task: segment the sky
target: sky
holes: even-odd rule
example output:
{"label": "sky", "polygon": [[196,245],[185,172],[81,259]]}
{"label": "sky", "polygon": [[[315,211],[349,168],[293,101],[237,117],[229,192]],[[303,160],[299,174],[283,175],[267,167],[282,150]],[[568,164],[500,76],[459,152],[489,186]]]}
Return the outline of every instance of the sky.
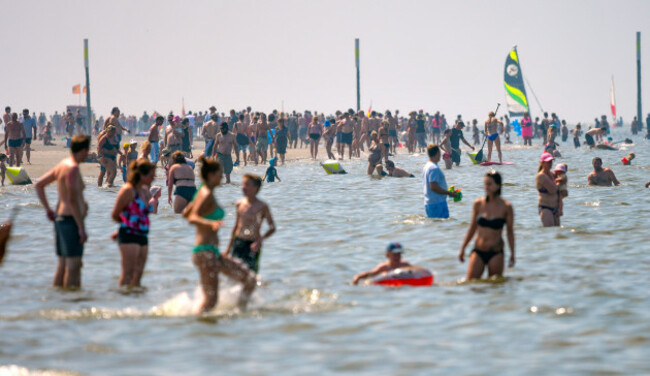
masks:
{"label": "sky", "polygon": [[[505,104],[503,77],[505,59],[511,48],[517,44],[523,75],[528,79],[544,110],[554,112],[571,123],[590,120],[609,111],[611,76],[615,79],[618,113],[628,122],[636,113],[636,31],[642,32],[644,118],[650,111],[650,1],[619,0],[471,1],[366,1],[338,0],[252,1],[92,0],[70,1],[2,0],[4,17],[0,23],[1,67],[0,106],[50,113],[79,102],[79,96],[72,94],[72,85],[85,82],[82,39],[89,38],[91,101],[96,114],[107,116],[114,105],[129,113],[180,111],[183,98],[186,110],[203,111],[214,104],[220,112],[252,106],[255,110],[316,110],[328,113],[356,107],[356,76],[353,40],[361,38],[361,107],[374,109],[442,111],[447,117],[482,118],[499,103]],[[541,109],[528,90],[532,116],[539,116]]]}

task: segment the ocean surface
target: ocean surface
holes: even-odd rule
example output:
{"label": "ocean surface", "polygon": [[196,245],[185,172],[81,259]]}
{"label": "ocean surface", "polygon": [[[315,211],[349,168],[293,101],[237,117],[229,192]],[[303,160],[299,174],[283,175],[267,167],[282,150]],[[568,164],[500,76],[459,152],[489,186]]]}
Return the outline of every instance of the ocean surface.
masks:
{"label": "ocean surface", "polygon": [[[637,138],[620,151],[574,149],[570,140],[560,148],[569,167],[569,192],[560,228],[541,228],[534,182],[541,146],[506,145],[503,158],[516,164],[496,168],[504,177],[503,196],[514,205],[517,265],[502,280],[462,283],[467,267],[456,257],[470,221],[472,201],[483,194],[482,177],[489,168],[472,165],[465,154],[460,167],[445,171],[447,182],[463,189],[463,201],[450,203],[451,219],[435,220],[424,218],[420,173],[427,156],[400,154],[392,160],[417,175],[418,179],[372,178],[365,176],[365,159],[342,162],[349,175],[327,176],[318,163],[303,159],[278,168],[282,182],[264,185],[260,197],[269,203],[277,224],[277,233],[264,244],[259,285],[248,311],[239,313],[234,306],[240,288],[232,284],[222,283],[221,301],[214,313],[200,318],[190,313],[200,301],[197,271],[190,262],[195,230],[165,203],[165,188],[158,216],[152,216],[149,257],[143,281],[147,292],[127,294],[116,287],[121,265],[118,247],[108,236],[116,227],[109,217],[118,189],[97,188],[92,178],[86,178],[90,213],[87,223],[90,237],[84,254],[83,290],[64,293],[50,287],[56,263],[52,224],[47,221],[32,186],[0,188],[0,219],[8,217],[9,208],[18,205],[21,209],[4,264],[0,268],[0,375],[104,375],[307,374],[582,375],[650,375],[650,230],[650,190],[643,187],[650,178],[650,150],[648,141]],[[435,272],[435,286],[394,288],[350,285],[352,277],[384,260],[384,247],[394,240],[405,246],[404,259]],[[220,232],[222,248],[226,246],[234,221],[234,204],[241,196],[242,172],[264,173],[264,167],[236,168],[232,184],[217,188],[217,199],[227,212],[226,225]],[[618,187],[587,187],[587,178],[594,156],[601,156],[623,184]],[[631,150],[637,154],[632,166],[624,167],[619,160]],[[156,184],[165,184],[159,169]],[[54,188],[47,191],[54,203]]]}

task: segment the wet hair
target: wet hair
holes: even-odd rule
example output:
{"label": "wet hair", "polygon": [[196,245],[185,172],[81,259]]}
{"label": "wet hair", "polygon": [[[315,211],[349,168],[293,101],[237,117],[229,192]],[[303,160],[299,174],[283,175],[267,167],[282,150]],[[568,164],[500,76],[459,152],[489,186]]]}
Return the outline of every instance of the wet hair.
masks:
{"label": "wet hair", "polygon": [[128,182],[135,186],[139,183],[143,176],[147,175],[156,168],[156,164],[144,159],[139,159],[132,162],[129,166],[129,172],[127,178],[127,182]]}
{"label": "wet hair", "polygon": [[206,182],[209,174],[213,173],[217,173],[222,171],[222,167],[221,163],[217,160],[213,158],[207,158],[204,156],[200,156],[199,161],[201,164],[200,174],[203,181]]}
{"label": "wet hair", "polygon": [[120,110],[119,109],[118,107],[113,107],[111,111],[111,115],[113,115]]}
{"label": "wet hair", "polygon": [[172,164],[185,164],[187,163],[183,152],[181,151],[175,151],[171,156]]}
{"label": "wet hair", "polygon": [[388,160],[384,163],[386,163],[386,166],[390,168],[394,168],[395,166],[394,162],[390,160]]}
{"label": "wet hair", "polygon": [[602,163],[602,159],[599,157],[595,157],[594,159],[593,157],[592,163],[596,161],[598,161]]}
{"label": "wet hair", "polygon": [[91,140],[89,136],[85,135],[75,135],[77,136],[73,136],[70,142],[70,148],[72,153],[76,153],[83,150],[89,150]]}
{"label": "wet hair", "polygon": [[[499,172],[495,171],[490,171],[484,176],[491,178],[492,181],[499,186],[498,190],[496,191],[496,195],[499,196],[501,195],[502,178]],[[489,196],[486,196],[486,202],[490,201],[489,200]]]}
{"label": "wet hair", "polygon": [[254,186],[258,189],[258,193],[261,188],[262,184],[262,178],[259,176],[251,174],[245,174],[243,177],[243,178],[252,182]]}
{"label": "wet hair", "polygon": [[440,152],[440,148],[438,145],[434,144],[429,144],[427,147],[427,156],[428,154],[429,158],[432,158]]}

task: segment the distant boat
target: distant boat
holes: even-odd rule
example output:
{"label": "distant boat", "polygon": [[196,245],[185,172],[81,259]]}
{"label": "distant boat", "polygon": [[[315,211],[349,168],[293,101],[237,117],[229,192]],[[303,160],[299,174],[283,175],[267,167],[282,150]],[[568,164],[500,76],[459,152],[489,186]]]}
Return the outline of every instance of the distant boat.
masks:
{"label": "distant boat", "polygon": [[516,45],[509,54],[506,59],[504,71],[504,84],[506,92],[506,101],[508,108],[509,114],[511,118],[517,117],[522,118],[525,112],[529,112],[529,104],[524,84],[524,80],[520,64]]}

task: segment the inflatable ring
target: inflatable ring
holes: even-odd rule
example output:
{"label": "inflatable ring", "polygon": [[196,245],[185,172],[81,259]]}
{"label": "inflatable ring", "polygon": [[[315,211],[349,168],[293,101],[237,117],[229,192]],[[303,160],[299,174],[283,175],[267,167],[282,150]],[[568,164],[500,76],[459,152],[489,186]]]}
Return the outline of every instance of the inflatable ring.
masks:
{"label": "inflatable ring", "polygon": [[371,284],[375,285],[392,286],[401,286],[405,285],[412,286],[431,286],[434,281],[434,276],[429,270],[415,266],[410,266],[408,267],[398,268],[388,272],[383,273],[371,280]]}

